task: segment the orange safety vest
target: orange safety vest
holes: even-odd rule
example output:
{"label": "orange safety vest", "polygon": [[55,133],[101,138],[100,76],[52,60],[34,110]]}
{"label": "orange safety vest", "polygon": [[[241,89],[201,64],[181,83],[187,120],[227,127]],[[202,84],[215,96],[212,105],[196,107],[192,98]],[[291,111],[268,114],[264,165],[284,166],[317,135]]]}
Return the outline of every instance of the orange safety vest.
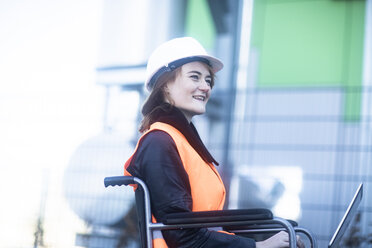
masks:
{"label": "orange safety vest", "polygon": [[[193,202],[192,207],[192,211],[222,210],[225,200],[225,196],[226,194],[224,185],[218,172],[212,163],[205,162],[188,142],[187,140],[181,132],[172,126],[166,123],[156,122],[150,126],[150,129],[142,135],[138,142],[133,154],[125,164],[125,175],[131,175],[126,169],[129,165],[132,158],[135,153],[142,138],[148,133],[155,130],[162,130],[169,134],[175,143],[183,165],[188,175],[190,183],[192,200]],[[153,248],[166,248],[168,247],[162,237],[158,238],[154,237],[153,242]]]}

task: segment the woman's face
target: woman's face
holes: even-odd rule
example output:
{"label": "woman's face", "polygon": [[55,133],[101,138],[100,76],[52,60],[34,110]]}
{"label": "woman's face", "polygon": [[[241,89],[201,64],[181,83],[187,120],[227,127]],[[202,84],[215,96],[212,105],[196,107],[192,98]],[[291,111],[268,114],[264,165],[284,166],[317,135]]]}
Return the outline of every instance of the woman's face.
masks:
{"label": "woman's face", "polygon": [[168,82],[165,89],[168,96],[172,103],[183,112],[189,122],[193,116],[205,113],[207,103],[209,99],[211,90],[211,85],[212,79],[207,65],[201,62],[192,62],[186,64],[181,67],[181,70],[174,81]]}

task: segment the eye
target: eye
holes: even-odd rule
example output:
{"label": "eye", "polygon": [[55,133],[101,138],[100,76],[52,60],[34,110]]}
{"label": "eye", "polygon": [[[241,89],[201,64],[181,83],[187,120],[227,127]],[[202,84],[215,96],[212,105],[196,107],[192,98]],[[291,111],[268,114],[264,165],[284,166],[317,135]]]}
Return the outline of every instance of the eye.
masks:
{"label": "eye", "polygon": [[192,75],[189,77],[196,81],[199,80],[199,76],[196,74]]}
{"label": "eye", "polygon": [[209,87],[210,85],[211,87],[212,81],[210,78],[206,78],[205,80]]}

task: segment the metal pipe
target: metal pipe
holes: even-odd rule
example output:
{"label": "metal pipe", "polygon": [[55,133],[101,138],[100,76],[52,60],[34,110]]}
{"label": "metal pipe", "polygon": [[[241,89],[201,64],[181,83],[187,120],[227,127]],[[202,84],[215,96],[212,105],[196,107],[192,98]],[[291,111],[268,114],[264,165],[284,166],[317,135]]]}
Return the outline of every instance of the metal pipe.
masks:
{"label": "metal pipe", "polygon": [[148,248],[152,248],[152,234],[150,228],[150,227],[151,222],[152,224],[151,217],[150,196],[149,191],[145,183],[145,182],[140,179],[135,177],[134,180],[134,181],[142,187],[144,195],[145,211],[145,221],[147,225],[146,226],[146,238],[147,246]]}

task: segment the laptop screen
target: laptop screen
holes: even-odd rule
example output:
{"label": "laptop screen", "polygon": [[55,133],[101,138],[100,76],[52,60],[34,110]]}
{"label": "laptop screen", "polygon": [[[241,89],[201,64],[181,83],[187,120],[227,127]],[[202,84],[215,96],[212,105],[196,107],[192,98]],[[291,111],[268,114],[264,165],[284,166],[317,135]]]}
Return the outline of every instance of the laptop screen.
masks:
{"label": "laptop screen", "polygon": [[344,215],[335,232],[328,246],[330,248],[338,247],[339,242],[340,244],[341,239],[350,223],[353,218],[356,214],[359,205],[362,199],[363,193],[363,183],[361,183],[358,188],[350,204],[349,205],[347,210]]}

